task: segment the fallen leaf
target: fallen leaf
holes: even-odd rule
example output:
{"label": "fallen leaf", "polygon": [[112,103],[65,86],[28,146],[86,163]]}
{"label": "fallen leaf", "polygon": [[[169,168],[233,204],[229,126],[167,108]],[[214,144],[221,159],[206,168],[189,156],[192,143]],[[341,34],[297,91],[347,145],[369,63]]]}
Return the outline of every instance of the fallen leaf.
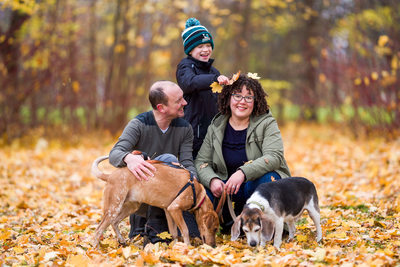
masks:
{"label": "fallen leaf", "polygon": [[170,233],[165,231],[159,234],[156,235],[162,239],[172,239],[172,237]]}

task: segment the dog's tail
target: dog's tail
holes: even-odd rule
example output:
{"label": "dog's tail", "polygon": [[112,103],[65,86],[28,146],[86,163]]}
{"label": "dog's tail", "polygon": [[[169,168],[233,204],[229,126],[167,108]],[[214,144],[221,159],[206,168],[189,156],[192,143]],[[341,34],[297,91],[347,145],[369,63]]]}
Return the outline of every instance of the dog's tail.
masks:
{"label": "dog's tail", "polygon": [[98,158],[94,161],[92,165],[91,170],[92,175],[93,175],[98,178],[104,181],[107,181],[109,176],[109,175],[102,172],[100,170],[98,167],[98,164],[102,161],[109,158],[109,157],[107,154],[106,156],[102,156]]}

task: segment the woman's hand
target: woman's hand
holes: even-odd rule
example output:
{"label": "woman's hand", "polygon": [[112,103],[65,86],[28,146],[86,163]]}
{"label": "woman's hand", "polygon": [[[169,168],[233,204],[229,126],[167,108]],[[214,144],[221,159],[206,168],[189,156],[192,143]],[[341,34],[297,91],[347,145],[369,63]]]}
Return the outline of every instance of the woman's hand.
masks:
{"label": "woman's hand", "polygon": [[245,176],[243,172],[239,169],[235,173],[234,172],[228,180],[225,185],[226,191],[229,194],[237,194],[237,193],[239,190],[241,185],[245,180]]}
{"label": "woman's hand", "polygon": [[213,178],[210,183],[210,189],[214,196],[218,198],[221,197],[222,193],[224,189],[224,184],[221,180],[217,178]]}

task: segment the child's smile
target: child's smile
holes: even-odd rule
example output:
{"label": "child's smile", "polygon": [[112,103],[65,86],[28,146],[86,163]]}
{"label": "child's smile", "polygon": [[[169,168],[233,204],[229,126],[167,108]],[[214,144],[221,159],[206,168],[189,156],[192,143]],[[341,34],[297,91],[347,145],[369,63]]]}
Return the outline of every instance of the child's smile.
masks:
{"label": "child's smile", "polygon": [[208,62],[211,56],[212,52],[212,47],[210,43],[204,43],[206,44],[201,44],[195,47],[190,53],[191,56],[199,61]]}

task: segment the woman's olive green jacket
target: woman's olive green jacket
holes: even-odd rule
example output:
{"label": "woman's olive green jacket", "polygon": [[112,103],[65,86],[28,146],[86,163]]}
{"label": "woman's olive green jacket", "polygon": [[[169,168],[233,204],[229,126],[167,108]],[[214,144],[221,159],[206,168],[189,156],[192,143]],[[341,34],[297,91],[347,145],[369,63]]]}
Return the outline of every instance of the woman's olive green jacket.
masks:
{"label": "woman's olive green jacket", "polygon": [[[249,125],[247,129],[246,143],[245,147],[248,160],[245,164],[240,167],[246,177],[246,181],[254,180],[271,171],[275,171],[283,178],[290,177],[290,172],[284,157],[284,149],[281,134],[276,121],[269,111],[268,113],[258,116],[251,116]],[[229,117],[226,115],[217,114],[209,127],[203,143],[195,161],[195,166],[198,174],[198,178],[202,184],[208,188],[212,179],[216,177],[222,180],[226,180],[229,178],[222,152],[222,144],[225,130]]]}

